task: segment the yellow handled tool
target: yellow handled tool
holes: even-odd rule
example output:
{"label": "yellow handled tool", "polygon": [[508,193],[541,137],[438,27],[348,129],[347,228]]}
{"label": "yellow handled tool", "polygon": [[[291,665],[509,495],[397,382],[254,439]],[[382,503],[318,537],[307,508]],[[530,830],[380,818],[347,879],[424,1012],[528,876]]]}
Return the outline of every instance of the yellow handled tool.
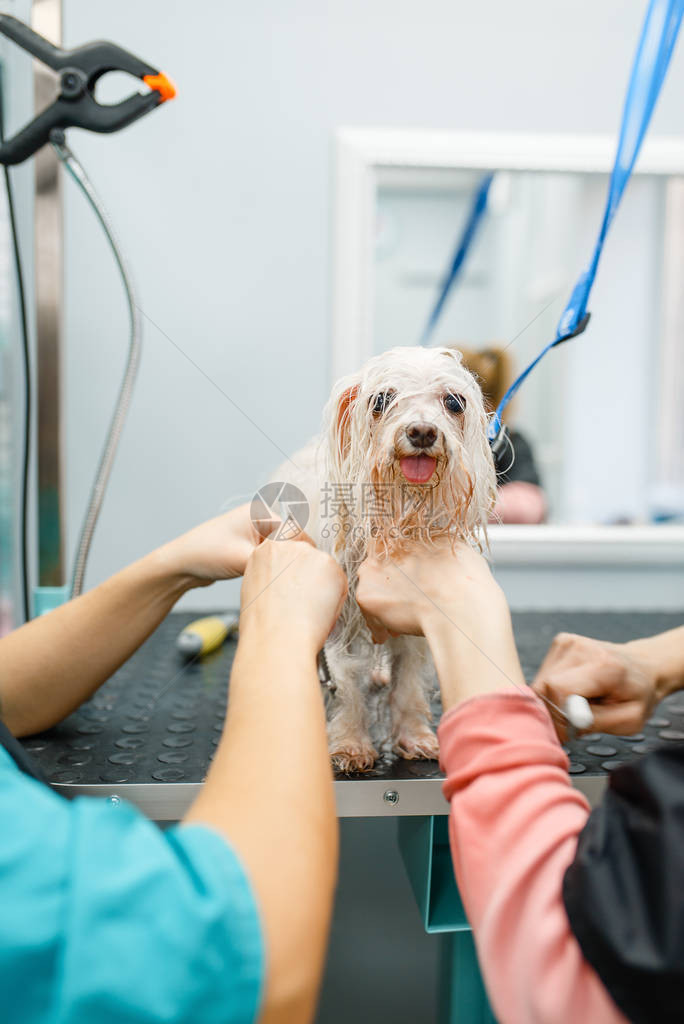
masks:
{"label": "yellow handled tool", "polygon": [[237,614],[232,613],[221,616],[217,615],[205,617],[194,621],[184,628],[177,638],[176,645],[177,650],[186,658],[201,657],[219,648],[228,636],[238,631],[239,618]]}

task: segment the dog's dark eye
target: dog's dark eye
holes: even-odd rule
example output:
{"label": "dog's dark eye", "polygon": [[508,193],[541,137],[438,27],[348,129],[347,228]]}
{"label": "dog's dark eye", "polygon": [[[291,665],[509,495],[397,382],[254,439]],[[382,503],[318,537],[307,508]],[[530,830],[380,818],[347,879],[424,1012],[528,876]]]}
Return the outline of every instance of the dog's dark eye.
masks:
{"label": "dog's dark eye", "polygon": [[465,412],[466,406],[466,400],[463,395],[450,393],[445,396],[444,401],[445,408],[450,412],[454,414],[461,414]]}
{"label": "dog's dark eye", "polygon": [[373,415],[382,415],[394,399],[396,393],[393,391],[388,391],[386,392],[380,392],[371,399]]}

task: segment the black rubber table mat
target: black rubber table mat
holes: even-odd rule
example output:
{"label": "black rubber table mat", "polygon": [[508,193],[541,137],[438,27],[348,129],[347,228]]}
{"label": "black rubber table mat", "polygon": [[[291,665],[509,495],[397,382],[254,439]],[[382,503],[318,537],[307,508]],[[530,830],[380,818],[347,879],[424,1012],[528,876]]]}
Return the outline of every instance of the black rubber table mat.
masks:
{"label": "black rubber table mat", "polygon": [[[39,763],[49,779],[56,783],[97,784],[202,782],[221,733],[226,707],[229,674],[237,642],[231,638],[218,652],[188,664],[176,653],[175,640],[182,628],[199,615],[195,613],[172,613],[132,658],[90,700],[53,730],[23,740],[23,745]],[[614,613],[536,612],[513,614],[517,642],[526,678],[531,681],[557,631],[566,631],[618,642],[664,631],[684,623],[683,613]],[[684,740],[684,691],[663,701],[640,735],[629,737],[593,735],[581,738],[568,747],[572,774],[602,775],[626,760],[638,756],[660,744]],[[393,760],[358,778],[395,780],[439,777],[438,763]]]}

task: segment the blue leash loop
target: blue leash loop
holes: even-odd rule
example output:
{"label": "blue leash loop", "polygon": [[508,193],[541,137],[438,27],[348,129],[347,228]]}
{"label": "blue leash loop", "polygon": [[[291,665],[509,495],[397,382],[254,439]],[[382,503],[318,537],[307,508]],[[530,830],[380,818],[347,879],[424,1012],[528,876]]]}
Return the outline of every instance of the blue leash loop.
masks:
{"label": "blue leash loop", "polygon": [[474,201],[460,238],[454,253],[449,271],[445,279],[440,293],[429,317],[421,338],[420,345],[426,345],[439,319],[446,300],[452,289],[461,271],[470,248],[486,211],[489,191],[494,176],[492,172],[483,177],[476,191]]}
{"label": "blue leash loop", "polygon": [[523,382],[550,349],[584,332],[590,318],[586,308],[597,271],[604,243],[638,155],[666,74],[684,11],[684,0],[650,0],[633,64],[624,106],[617,150],[609,185],[606,206],[591,261],[577,281],[559,321],[554,339],[550,342],[516,379],[501,400],[489,424],[488,435],[495,457],[507,444],[502,427],[502,413]]}

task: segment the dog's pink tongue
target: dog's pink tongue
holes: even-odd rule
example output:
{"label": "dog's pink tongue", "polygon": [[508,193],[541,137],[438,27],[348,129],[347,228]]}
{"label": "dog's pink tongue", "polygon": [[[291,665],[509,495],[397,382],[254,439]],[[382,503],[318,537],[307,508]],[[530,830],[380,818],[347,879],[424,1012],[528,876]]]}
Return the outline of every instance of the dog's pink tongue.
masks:
{"label": "dog's pink tongue", "polygon": [[406,480],[411,483],[425,483],[430,479],[435,469],[436,461],[434,457],[426,455],[416,455],[402,458],[400,461],[400,468]]}

